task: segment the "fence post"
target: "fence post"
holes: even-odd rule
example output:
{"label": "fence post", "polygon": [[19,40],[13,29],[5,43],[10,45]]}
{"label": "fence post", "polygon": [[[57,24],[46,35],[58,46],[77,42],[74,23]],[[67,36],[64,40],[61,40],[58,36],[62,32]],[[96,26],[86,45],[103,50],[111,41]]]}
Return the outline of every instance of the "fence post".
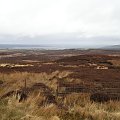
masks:
{"label": "fence post", "polygon": [[24,93],[26,94],[27,83],[27,79],[25,77],[24,86]]}

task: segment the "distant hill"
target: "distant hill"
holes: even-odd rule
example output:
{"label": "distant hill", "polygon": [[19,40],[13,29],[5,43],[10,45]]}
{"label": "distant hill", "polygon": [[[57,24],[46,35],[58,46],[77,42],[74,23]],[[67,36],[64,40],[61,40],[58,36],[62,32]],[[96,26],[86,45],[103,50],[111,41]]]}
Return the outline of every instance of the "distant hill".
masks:
{"label": "distant hill", "polygon": [[102,48],[102,49],[109,50],[120,50],[120,45],[114,45],[112,46],[107,46]]}

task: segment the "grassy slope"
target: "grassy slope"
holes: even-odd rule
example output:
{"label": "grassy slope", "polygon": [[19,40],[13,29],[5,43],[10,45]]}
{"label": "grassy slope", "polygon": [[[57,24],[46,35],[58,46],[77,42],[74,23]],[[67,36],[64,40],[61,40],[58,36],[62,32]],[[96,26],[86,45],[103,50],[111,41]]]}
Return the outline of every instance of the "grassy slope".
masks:
{"label": "grassy slope", "polygon": [[[91,102],[90,99],[90,95],[88,94],[73,93],[69,95],[67,95],[64,99],[58,98],[56,99],[57,103],[58,104],[49,104],[45,101],[46,97],[40,93],[39,92],[35,93],[33,92],[29,98],[25,101],[20,103],[16,100],[15,96],[8,97],[4,99],[0,100],[0,116],[1,120],[51,120],[119,120],[120,118],[120,101],[111,101],[104,103],[99,103]],[[71,73],[65,71],[61,73],[57,71],[51,74],[41,73],[42,74],[28,73],[20,73],[4,74],[0,74],[0,78],[3,82],[3,86],[1,87],[0,88],[0,96],[3,95],[8,92],[15,89],[18,89],[24,86],[24,79],[29,79],[29,83],[27,85],[28,87],[35,83],[40,82],[44,83],[48,86],[54,91],[55,91],[56,87],[56,78],[52,81],[48,80],[50,79],[57,75],[59,78],[64,77],[65,77]],[[44,105],[39,105],[43,102],[44,100]],[[60,104],[62,104],[62,107],[59,107]]]}

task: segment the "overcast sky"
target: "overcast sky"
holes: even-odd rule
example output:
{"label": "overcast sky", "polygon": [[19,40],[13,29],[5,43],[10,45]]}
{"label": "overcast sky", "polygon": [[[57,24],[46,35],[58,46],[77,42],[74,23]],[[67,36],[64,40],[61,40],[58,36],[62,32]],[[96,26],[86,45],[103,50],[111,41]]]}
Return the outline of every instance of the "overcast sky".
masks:
{"label": "overcast sky", "polygon": [[103,45],[116,44],[120,44],[120,0],[0,0],[0,43],[12,43],[39,44],[60,43],[69,44],[98,44]]}

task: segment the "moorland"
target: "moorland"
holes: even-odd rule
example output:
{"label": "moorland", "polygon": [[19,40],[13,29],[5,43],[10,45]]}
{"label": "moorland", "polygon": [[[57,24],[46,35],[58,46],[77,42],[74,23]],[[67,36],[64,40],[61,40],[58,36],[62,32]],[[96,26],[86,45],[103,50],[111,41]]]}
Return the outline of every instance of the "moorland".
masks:
{"label": "moorland", "polygon": [[13,49],[15,50],[2,49],[0,52],[0,116],[1,120],[119,120],[120,118],[120,50],[103,50],[97,49],[81,50],[77,49],[61,50],[38,50],[40,49],[31,50]]}

